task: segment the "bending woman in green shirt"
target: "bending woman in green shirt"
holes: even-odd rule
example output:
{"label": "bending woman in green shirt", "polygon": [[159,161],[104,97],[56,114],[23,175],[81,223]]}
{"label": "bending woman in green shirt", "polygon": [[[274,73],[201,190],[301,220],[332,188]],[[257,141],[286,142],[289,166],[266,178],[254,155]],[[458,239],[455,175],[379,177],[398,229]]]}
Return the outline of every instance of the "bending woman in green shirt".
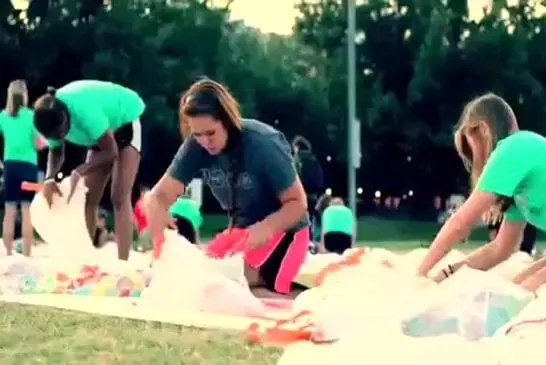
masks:
{"label": "bending woman in green shirt", "polygon": [[[519,130],[516,118],[510,106],[501,98],[493,94],[486,94],[470,102],[465,108],[454,137],[456,149],[470,173],[473,190],[466,202],[446,222],[434,240],[425,258],[418,269],[418,275],[425,275],[444,257],[454,244],[466,237],[475,223],[494,206],[498,205],[504,214],[504,218],[497,235],[493,241],[471,253],[463,261],[446,266],[434,280],[442,281],[463,265],[482,270],[488,270],[510,257],[520,242],[527,221],[540,229],[546,230],[546,138],[535,133]],[[513,280],[529,291],[534,291],[546,281],[546,261],[539,261]]]}
{"label": "bending woman in green shirt", "polygon": [[33,228],[30,218],[29,207],[35,193],[21,190],[21,186],[23,181],[36,182],[38,175],[38,158],[37,149],[42,148],[41,138],[33,124],[33,113],[27,106],[28,99],[26,83],[22,80],[17,80],[9,83],[6,107],[0,114],[0,131],[4,139],[4,160],[3,164],[4,176],[4,196],[5,208],[3,222],[3,241],[8,255],[12,255],[15,223],[18,205],[21,207],[23,241],[24,245],[23,252],[25,256],[30,256],[33,237]]}
{"label": "bending woman in green shirt", "polygon": [[88,148],[87,161],[72,172],[71,176],[73,189],[80,178],[84,176],[88,190],[85,208],[87,226],[91,239],[98,234],[96,227],[97,210],[107,183],[112,176],[111,197],[114,210],[115,231],[118,242],[118,254],[120,259],[127,261],[132,241],[132,231],[133,225],[132,216],[131,193],[140,162],[141,140],[141,131],[140,118],[146,106],[140,96],[134,91],[114,83],[91,80],[82,80],[69,83],[58,90],[50,89],[36,101],[34,123],[39,132],[48,139],[50,149],[44,189],[43,193],[50,205],[54,194],[61,195],[55,179],[64,159],[64,147],[65,141]]}

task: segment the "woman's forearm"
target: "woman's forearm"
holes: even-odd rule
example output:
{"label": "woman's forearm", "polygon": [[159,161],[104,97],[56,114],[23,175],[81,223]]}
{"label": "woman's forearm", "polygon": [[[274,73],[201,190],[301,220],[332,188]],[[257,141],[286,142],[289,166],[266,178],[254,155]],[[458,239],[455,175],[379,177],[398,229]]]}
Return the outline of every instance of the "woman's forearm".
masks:
{"label": "woman's forearm", "polygon": [[103,151],[93,154],[93,158],[87,162],[77,167],[76,171],[82,176],[84,176],[97,170],[112,165],[118,157],[118,153],[117,149],[112,151]]}
{"label": "woman's forearm", "polygon": [[266,222],[272,231],[276,233],[280,232],[284,232],[288,230],[298,223],[305,215],[307,211],[307,208],[305,202],[301,202],[298,200],[293,200],[288,202],[287,202],[276,212],[271,214],[264,219],[264,222]]}
{"label": "woman's forearm", "polygon": [[438,277],[434,280],[438,282],[442,281],[458,270],[463,266],[467,266],[479,270],[488,270],[502,262],[507,258],[503,251],[499,249],[498,245],[493,241],[477,249],[466,256],[464,260],[450,265],[442,270]]}
{"label": "woman's forearm", "polygon": [[418,275],[426,275],[441,259],[447,255],[451,248],[456,242],[460,242],[468,233],[466,226],[457,220],[457,215],[453,215],[442,228],[431,245],[425,258],[418,269]]}
{"label": "woman's forearm", "polygon": [[480,270],[488,270],[492,268],[502,262],[508,258],[498,246],[495,241],[493,241],[479,248],[472,252],[464,259],[462,264],[466,265],[472,268]]}
{"label": "woman's forearm", "polygon": [[46,180],[53,179],[57,176],[56,175],[60,170],[64,162],[64,144],[63,146],[57,147],[49,150],[48,155],[47,161],[47,165],[45,177]]}

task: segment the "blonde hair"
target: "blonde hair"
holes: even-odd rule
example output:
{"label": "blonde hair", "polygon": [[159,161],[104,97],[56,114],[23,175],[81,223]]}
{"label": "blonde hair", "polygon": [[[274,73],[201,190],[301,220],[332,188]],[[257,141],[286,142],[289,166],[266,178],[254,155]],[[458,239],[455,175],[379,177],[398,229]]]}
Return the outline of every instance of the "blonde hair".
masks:
{"label": "blonde hair", "polygon": [[[492,93],[488,93],[473,100],[466,105],[454,134],[454,141],[455,147],[465,166],[470,173],[471,177],[471,185],[474,187],[484,169],[486,162],[498,141],[506,137],[519,129],[515,115],[512,109],[504,99]],[[470,140],[474,141],[474,147],[471,146]]]}
{"label": "blonde hair", "polygon": [[218,82],[205,78],[193,83],[188,90],[182,96],[180,102],[179,116],[180,120],[180,129],[183,139],[191,133],[188,123],[187,118],[203,115],[208,115],[221,122],[228,131],[241,130],[241,116],[239,104],[225,86]]}
{"label": "blonde hair", "polygon": [[27,106],[28,100],[27,88],[26,84],[24,80],[15,80],[10,83],[7,92],[6,111],[9,115],[13,117],[18,115],[19,110],[23,107]]}

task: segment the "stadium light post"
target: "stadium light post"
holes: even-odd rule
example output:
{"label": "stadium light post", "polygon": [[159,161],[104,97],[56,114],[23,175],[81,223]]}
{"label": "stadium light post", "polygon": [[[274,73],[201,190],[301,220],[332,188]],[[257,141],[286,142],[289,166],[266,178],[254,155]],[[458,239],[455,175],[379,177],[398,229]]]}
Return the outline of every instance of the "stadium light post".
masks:
{"label": "stadium light post", "polygon": [[347,70],[347,86],[348,108],[347,148],[348,188],[349,205],[356,217],[356,196],[357,192],[356,185],[356,171],[360,166],[360,125],[356,117],[356,46],[355,42],[356,38],[356,0],[347,0]]}

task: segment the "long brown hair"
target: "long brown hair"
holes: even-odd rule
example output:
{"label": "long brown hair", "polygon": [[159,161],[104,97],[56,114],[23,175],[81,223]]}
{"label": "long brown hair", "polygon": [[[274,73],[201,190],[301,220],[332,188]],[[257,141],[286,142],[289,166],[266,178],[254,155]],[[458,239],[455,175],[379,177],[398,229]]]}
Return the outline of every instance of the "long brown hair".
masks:
{"label": "long brown hair", "polygon": [[512,109],[504,99],[492,93],[488,93],[473,100],[466,105],[462,114],[454,135],[455,146],[458,153],[470,174],[472,187],[474,187],[483,171],[486,162],[498,141],[506,137],[519,129],[515,115]]}
{"label": "long brown hair", "polygon": [[239,104],[224,85],[210,79],[204,78],[195,83],[185,92],[180,101],[180,109],[179,113],[180,121],[180,128],[183,139],[189,136],[191,132],[186,118],[191,117],[206,115],[210,116],[222,123],[228,134],[228,146],[225,147],[228,152],[229,165],[228,169],[229,183],[229,199],[228,218],[230,227],[237,225],[237,220],[240,216],[240,206],[237,194],[236,186],[240,176],[244,168],[244,148],[241,137],[242,123]]}
{"label": "long brown hair", "polygon": [[10,83],[8,89],[7,93],[6,110],[7,114],[13,117],[17,116],[20,109],[23,107],[27,106],[28,100],[27,88],[26,84],[24,80],[15,80]]}
{"label": "long brown hair", "polygon": [[208,115],[221,122],[228,132],[241,131],[241,116],[239,104],[225,86],[220,83],[207,78],[204,78],[191,85],[189,89],[184,93],[180,100],[179,116],[180,124],[180,130],[183,138],[187,137],[191,132],[188,124],[187,118],[203,115]]}

